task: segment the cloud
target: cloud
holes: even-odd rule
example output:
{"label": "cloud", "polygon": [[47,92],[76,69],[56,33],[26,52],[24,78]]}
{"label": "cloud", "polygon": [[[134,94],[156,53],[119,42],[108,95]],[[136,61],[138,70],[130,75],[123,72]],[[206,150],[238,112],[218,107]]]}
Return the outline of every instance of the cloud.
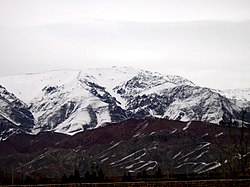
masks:
{"label": "cloud", "polygon": [[52,22],[73,21],[77,21],[87,19],[102,19],[110,21],[125,21],[148,22],[169,22],[184,21],[207,20],[235,20],[250,19],[250,11],[249,13],[250,4],[249,0],[188,0],[132,0],[93,0],[89,1],[85,0],[76,0],[72,1],[68,0],[7,0],[0,0],[0,23],[11,24],[36,24]]}
{"label": "cloud", "polygon": [[224,71],[224,76],[233,81],[240,87],[246,87],[248,77],[237,74],[237,78],[232,78],[233,72],[249,72],[250,46],[250,22],[249,1],[216,0],[204,1],[197,0],[183,1],[179,0],[175,1],[161,0],[152,1],[148,0],[128,1],[111,0],[105,1],[95,0],[91,1],[43,0],[32,1],[28,0],[19,1],[13,0],[1,0],[0,5],[0,57],[1,65],[0,76],[10,74],[34,71],[40,71],[63,68],[77,68],[117,66],[130,66],[172,74],[177,74],[189,77],[200,83],[204,80],[204,85],[223,87],[227,83],[212,78]]}

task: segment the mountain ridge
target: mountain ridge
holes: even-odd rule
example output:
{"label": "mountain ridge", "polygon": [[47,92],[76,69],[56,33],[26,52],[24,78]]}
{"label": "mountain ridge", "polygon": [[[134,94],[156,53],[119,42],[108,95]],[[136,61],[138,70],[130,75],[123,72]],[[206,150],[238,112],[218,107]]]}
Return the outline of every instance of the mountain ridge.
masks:
{"label": "mountain ridge", "polygon": [[[0,78],[0,84],[4,85],[9,91],[13,93],[27,105],[36,122],[30,130],[34,133],[45,131],[52,131],[64,133],[72,135],[87,129],[96,128],[107,122],[117,122],[131,118],[137,118],[142,119],[149,116],[185,121],[197,120],[215,123],[232,118],[238,120],[240,115],[240,106],[232,98],[228,98],[222,95],[220,91],[198,86],[189,80],[175,75],[164,75],[156,72],[152,72],[125,67],[114,67],[110,68],[106,68],[79,70],[55,70],[44,73],[27,74]],[[249,106],[249,100],[241,101],[245,106]]]}
{"label": "mountain ridge", "polygon": [[[12,163],[17,173],[29,174],[31,176],[61,177],[63,173],[68,175],[77,168],[83,174],[91,169],[93,165],[101,167],[107,175],[114,176],[122,176],[125,171],[134,176],[145,169],[150,174],[154,174],[159,166],[165,172],[170,172],[175,175],[182,174],[193,174],[198,175],[215,173],[220,176],[224,166],[227,169],[227,159],[226,155],[222,156],[216,141],[220,142],[222,146],[226,146],[233,145],[229,138],[228,132],[225,126],[196,121],[188,122],[155,118],[135,119],[132,118],[118,123],[108,123],[103,127],[81,132],[71,136],[53,132],[42,132],[36,135],[19,134],[11,137],[4,141],[0,141],[0,162],[1,160],[0,171],[11,171],[8,163]],[[235,158],[238,158],[236,153]]]}

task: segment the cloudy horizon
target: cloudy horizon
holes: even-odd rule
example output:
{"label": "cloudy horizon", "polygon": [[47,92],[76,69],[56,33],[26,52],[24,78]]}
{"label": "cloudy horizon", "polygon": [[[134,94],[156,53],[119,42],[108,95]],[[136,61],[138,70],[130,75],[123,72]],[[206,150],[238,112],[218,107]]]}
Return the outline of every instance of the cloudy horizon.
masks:
{"label": "cloudy horizon", "polygon": [[66,0],[0,0],[0,76],[4,76],[24,73],[48,71],[54,69],[78,69],[119,66],[128,66],[168,74],[176,74],[189,79],[199,85],[214,88],[249,88],[250,72],[249,66],[250,52],[250,2],[246,0],[191,0],[187,1],[183,0],[172,1],[168,0],[141,0],[131,1],[111,0],[103,1],[99,0],[85,1],[76,0],[72,1]]}

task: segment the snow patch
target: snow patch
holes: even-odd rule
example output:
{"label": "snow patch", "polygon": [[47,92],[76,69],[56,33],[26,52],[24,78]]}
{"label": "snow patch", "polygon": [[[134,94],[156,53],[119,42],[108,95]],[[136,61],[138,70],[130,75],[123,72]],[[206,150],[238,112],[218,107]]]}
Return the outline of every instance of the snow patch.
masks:
{"label": "snow patch", "polygon": [[189,128],[190,124],[191,126],[191,120],[190,123],[189,121],[183,129],[184,131]]}
{"label": "snow patch", "polygon": [[215,135],[216,138],[224,134],[222,133],[224,132],[220,132],[220,133]]}
{"label": "snow patch", "polygon": [[175,155],[174,155],[173,159],[176,159],[182,152],[181,150],[180,152]]}

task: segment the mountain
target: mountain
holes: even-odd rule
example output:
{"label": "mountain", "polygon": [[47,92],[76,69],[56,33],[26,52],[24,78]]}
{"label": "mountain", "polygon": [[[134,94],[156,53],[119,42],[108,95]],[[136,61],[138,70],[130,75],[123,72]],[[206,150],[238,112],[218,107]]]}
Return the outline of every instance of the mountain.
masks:
{"label": "mountain", "polygon": [[52,132],[44,132],[37,135],[17,134],[0,143],[0,171],[11,173],[10,163],[15,168],[15,176],[50,177],[60,178],[64,173],[70,175],[76,168],[83,177],[86,171],[91,171],[95,168],[100,168],[104,171],[105,175],[112,176],[122,176],[125,172],[129,172],[135,176],[140,172],[147,171],[148,174],[154,174],[160,166],[165,175],[201,175],[205,173],[205,177],[216,172],[216,176],[220,175],[221,169],[232,163],[237,164],[237,153],[231,152],[233,160],[229,160],[228,155],[224,155],[219,147],[231,147],[232,143],[228,136],[228,132],[225,127],[203,122],[182,122],[174,120],[161,119],[157,118],[146,118],[144,119],[131,119],[116,123],[107,123],[102,127],[78,133],[72,136],[64,135]]}
{"label": "mountain", "polygon": [[247,89],[234,89],[218,90],[213,90],[224,96],[230,99],[237,105],[243,108],[248,107],[250,106],[250,88],[245,88]]}
{"label": "mountain", "polygon": [[[188,123],[163,119],[148,118],[143,120],[135,119],[131,119],[115,124],[107,124],[103,127],[79,133],[71,137],[63,137],[59,134],[55,133],[43,133],[35,136],[23,134],[13,136],[6,140],[0,143],[0,152],[1,170],[8,168],[7,164],[11,154],[11,160],[15,160],[13,164],[18,172],[22,173],[35,171],[47,175],[54,177],[59,177],[64,173],[68,173],[73,170],[74,165],[80,169],[81,173],[91,168],[91,164],[95,163],[102,166],[105,171],[114,175],[123,175],[124,170],[134,173],[146,170],[149,172],[155,171],[158,166],[165,170],[169,167],[174,173],[185,173],[186,167],[188,167],[190,174],[197,170],[197,173],[218,165],[215,156],[211,152],[213,151],[208,133],[208,126],[200,122],[196,122]],[[212,158],[207,156],[212,154]]]}
{"label": "mountain", "polygon": [[34,74],[28,74],[5,77],[0,77],[0,83],[21,100],[34,118],[34,124],[28,125],[25,131],[35,133],[43,131],[51,131],[69,134],[70,135],[89,129],[100,127],[107,122],[117,122],[132,118],[143,119],[147,117],[154,117],[185,121],[195,120],[216,123],[227,120],[234,119],[240,119],[240,114],[241,108],[236,101],[223,95],[217,90],[201,87],[186,79],[179,76],[171,75],[165,75],[158,73],[124,67],[113,67],[111,68],[106,68],[79,70],[60,70]]}
{"label": "mountain", "polygon": [[34,118],[32,114],[29,110],[27,105],[20,100],[13,94],[7,91],[4,87],[0,85],[0,136],[0,140],[4,140],[5,139],[13,134],[24,132],[32,133],[31,132],[31,130],[34,126]]}

